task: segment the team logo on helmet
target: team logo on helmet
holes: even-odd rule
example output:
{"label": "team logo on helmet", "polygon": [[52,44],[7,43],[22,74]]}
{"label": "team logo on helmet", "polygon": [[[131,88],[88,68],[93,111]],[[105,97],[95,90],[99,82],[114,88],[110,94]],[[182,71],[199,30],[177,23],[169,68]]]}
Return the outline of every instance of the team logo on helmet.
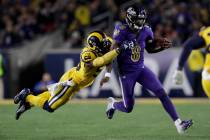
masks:
{"label": "team logo on helmet", "polygon": [[132,30],[139,30],[143,28],[146,20],[147,14],[146,16],[146,12],[143,8],[136,6],[131,6],[133,7],[129,7],[126,12],[126,22]]}
{"label": "team logo on helmet", "polygon": [[107,53],[110,49],[112,43],[110,41],[106,35],[106,34],[100,31],[94,31],[90,33],[87,39],[87,44],[88,42],[89,47],[95,51],[101,54],[103,54]]}

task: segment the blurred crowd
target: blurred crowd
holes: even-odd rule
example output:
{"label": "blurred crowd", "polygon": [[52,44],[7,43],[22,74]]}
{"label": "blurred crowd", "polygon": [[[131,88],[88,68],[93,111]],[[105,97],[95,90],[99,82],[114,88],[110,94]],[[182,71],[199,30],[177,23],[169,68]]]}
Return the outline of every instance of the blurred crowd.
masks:
{"label": "blurred crowd", "polygon": [[[135,2],[142,4],[148,10],[148,22],[151,26],[156,36],[161,36],[169,38],[177,46],[181,44],[184,40],[202,27],[210,24],[210,4],[209,0],[187,0],[183,1],[179,0],[127,0],[0,0],[0,48],[8,48],[16,46],[28,40],[31,40],[44,34],[50,33],[58,29],[63,30],[62,34],[64,42],[68,42],[70,47],[81,47],[86,33],[89,29],[96,29],[93,27],[101,28],[111,34],[115,23],[118,21],[122,21],[125,14],[123,11],[126,7]],[[101,25],[102,23],[106,23],[105,25]]]}
{"label": "blurred crowd", "polygon": [[54,3],[57,1],[53,1],[27,0],[0,0],[0,47],[3,48],[9,48],[19,44],[26,40],[30,40],[34,38],[39,34],[41,34],[51,32],[56,28],[55,20],[56,16],[56,11],[60,8]]}
{"label": "blurred crowd", "polygon": [[186,1],[178,0],[162,0],[158,1],[154,0],[145,0],[145,2],[144,3],[149,11],[149,17],[148,19],[151,25],[153,30],[155,31],[155,35],[159,36],[163,36],[168,38],[173,41],[174,45],[180,45],[184,41],[191,35],[199,31],[201,27],[210,25],[210,4],[209,0],[184,0]]}

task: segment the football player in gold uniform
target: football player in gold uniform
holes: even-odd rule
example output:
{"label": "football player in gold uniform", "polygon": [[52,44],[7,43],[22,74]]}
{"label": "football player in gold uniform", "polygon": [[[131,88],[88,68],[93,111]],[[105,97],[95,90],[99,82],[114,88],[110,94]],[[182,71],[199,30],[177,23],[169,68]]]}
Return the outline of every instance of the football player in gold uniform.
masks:
{"label": "football player in gold uniform", "polygon": [[64,104],[78,91],[83,88],[91,85],[96,77],[101,71],[105,65],[109,64],[120,52],[120,48],[116,48],[113,50],[110,49],[112,45],[112,39],[104,33],[100,31],[95,31],[90,33],[87,39],[87,46],[84,47],[80,55],[80,63],[75,67],[74,67],[65,73],[63,75],[60,79],[59,82],[48,86],[48,91],[44,92],[39,95],[35,96],[30,90],[26,88],[24,89],[14,97],[14,103],[17,104],[19,103],[19,106],[16,112],[16,119],[19,119],[20,115],[33,106],[36,106],[42,108],[48,112],[52,112]]}
{"label": "football player in gold uniform", "polygon": [[[174,74],[173,77],[174,83],[178,84],[182,84],[183,80],[182,70],[184,65],[184,64],[188,58],[192,50],[199,49],[205,47],[206,47],[207,51],[205,58],[205,60],[202,73],[202,86],[207,96],[210,98],[210,26],[209,26],[205,28],[202,28],[200,32],[196,35],[193,36],[186,41],[183,46],[184,48],[180,56],[177,69]],[[197,65],[199,65],[198,63]]]}

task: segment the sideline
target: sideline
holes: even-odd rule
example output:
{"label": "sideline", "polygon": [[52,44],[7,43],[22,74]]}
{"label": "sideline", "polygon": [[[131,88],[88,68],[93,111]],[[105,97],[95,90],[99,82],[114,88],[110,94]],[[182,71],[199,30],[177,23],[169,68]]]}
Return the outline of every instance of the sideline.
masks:
{"label": "sideline", "polygon": [[[210,100],[206,98],[172,98],[173,103],[178,104],[192,104],[196,103],[201,104],[210,104]],[[68,102],[68,103],[77,104],[106,104],[106,99],[73,99]],[[160,104],[160,101],[158,99],[154,98],[137,98],[135,101],[136,104]],[[6,100],[0,100],[0,105],[10,105],[14,104],[13,101],[14,100],[8,99]],[[120,98],[116,100],[121,100]]]}

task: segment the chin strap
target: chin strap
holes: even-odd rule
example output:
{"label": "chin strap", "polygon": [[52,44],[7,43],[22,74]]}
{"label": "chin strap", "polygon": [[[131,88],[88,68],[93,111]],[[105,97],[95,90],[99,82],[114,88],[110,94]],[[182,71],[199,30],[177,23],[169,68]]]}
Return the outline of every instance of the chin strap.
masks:
{"label": "chin strap", "polygon": [[144,26],[145,25],[139,26],[137,26],[137,25],[131,22],[130,22],[128,18],[125,19],[125,20],[129,27],[133,30],[141,30]]}

